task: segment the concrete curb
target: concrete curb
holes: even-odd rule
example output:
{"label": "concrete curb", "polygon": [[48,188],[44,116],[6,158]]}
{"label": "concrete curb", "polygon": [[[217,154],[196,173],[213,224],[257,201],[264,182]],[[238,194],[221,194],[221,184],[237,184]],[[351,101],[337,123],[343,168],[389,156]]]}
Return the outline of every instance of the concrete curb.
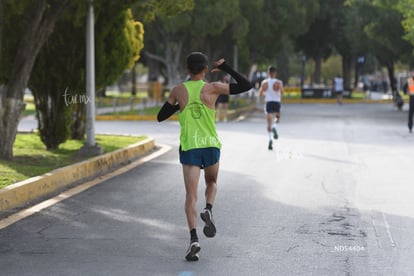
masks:
{"label": "concrete curb", "polygon": [[107,173],[121,166],[129,163],[140,156],[149,152],[155,148],[155,141],[152,137],[122,149],[107,153],[78,163],[54,170],[43,175],[30,178],[14,184],[0,190],[0,212],[2,212],[26,205],[27,203],[32,202],[61,191],[66,188],[71,186],[91,179]]}

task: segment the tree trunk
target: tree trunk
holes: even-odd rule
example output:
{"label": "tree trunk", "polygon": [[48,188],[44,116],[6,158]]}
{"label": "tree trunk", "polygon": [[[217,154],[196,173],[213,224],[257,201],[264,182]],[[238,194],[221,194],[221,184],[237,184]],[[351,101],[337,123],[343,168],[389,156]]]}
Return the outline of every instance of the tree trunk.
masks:
{"label": "tree trunk", "polygon": [[0,99],[0,107],[1,105],[0,116],[0,159],[4,159],[9,160],[13,158],[13,144],[15,140],[17,131],[17,127],[19,122],[19,117],[21,113],[25,108],[25,104],[22,99],[8,98],[3,95]]}
{"label": "tree trunk", "polygon": [[277,56],[277,62],[278,78],[282,80],[285,86],[286,84],[287,86],[288,82],[290,73],[289,70],[289,56],[287,52],[288,51],[281,51]]}
{"label": "tree trunk", "polygon": [[321,70],[322,58],[318,57],[319,58],[315,58],[315,69],[313,82],[316,84],[320,84],[321,74]]}
{"label": "tree trunk", "polygon": [[350,90],[351,88],[351,84],[352,66],[353,62],[352,57],[344,57],[343,55],[342,60],[342,70],[344,82],[344,89],[346,90]]}
{"label": "tree trunk", "polygon": [[[388,74],[390,83],[390,87],[393,94],[393,97],[395,92],[396,94],[397,89],[397,81],[395,77],[394,63],[392,62],[388,62],[387,65]],[[385,90],[384,92],[386,92]]]}
{"label": "tree trunk", "polygon": [[3,49],[3,38],[4,20],[4,1],[2,0],[0,0],[0,72],[1,72],[3,68],[1,68],[2,60],[2,53],[1,49]]}
{"label": "tree trunk", "polygon": [[45,81],[44,84],[31,91],[33,92],[36,108],[36,116],[38,120],[38,127],[41,140],[46,146],[47,150],[52,150],[57,149],[60,144],[66,141],[70,133],[70,127],[67,122],[70,122],[70,106],[66,105],[66,93],[62,98],[62,92],[63,88],[58,88],[60,82],[55,78],[51,77],[49,81]]}
{"label": "tree trunk", "polygon": [[83,104],[80,103],[72,105],[72,120],[71,127],[71,139],[79,140],[83,140],[85,137],[85,132],[86,126],[85,128],[86,116],[86,106]]}
{"label": "tree trunk", "polygon": [[134,64],[132,68],[131,75],[131,80],[132,84],[131,89],[131,94],[133,97],[136,96],[137,93],[136,88],[136,68],[137,62],[134,62]]}
{"label": "tree trunk", "polygon": [[17,131],[20,114],[24,110],[25,106],[23,99],[25,89],[27,86],[35,60],[42,46],[48,37],[52,32],[55,24],[64,10],[68,6],[69,0],[63,0],[55,2],[52,4],[44,0],[33,1],[33,4],[27,7],[31,20],[23,34],[15,56],[8,83],[1,100],[0,125],[0,136],[2,140],[0,144],[0,159],[12,159],[13,155],[13,146]]}
{"label": "tree trunk", "polygon": [[[170,89],[183,80],[183,76],[180,75],[180,66],[181,58],[182,42],[175,44],[175,42],[170,41],[166,39],[165,42],[166,43],[165,58],[146,52],[145,53],[146,57],[150,60],[161,62],[165,66],[167,71],[168,85]],[[150,81],[153,81],[155,76],[151,75],[150,77]],[[148,62],[149,65],[151,61]]]}
{"label": "tree trunk", "polygon": [[160,56],[151,53],[147,51],[146,51],[142,54],[145,56],[146,60],[146,64],[148,68],[148,82],[156,81],[161,73],[160,74],[161,68],[161,64],[166,64],[165,59]]}
{"label": "tree trunk", "polygon": [[183,77],[181,76],[180,71],[181,54],[183,43],[182,41],[176,42],[170,40],[166,40],[166,47],[165,58],[167,70],[168,80],[168,86],[171,90],[174,86],[183,81]]}
{"label": "tree trunk", "polygon": [[[387,63],[387,68],[389,77],[391,93],[392,93],[392,97],[395,102],[396,98],[396,97],[398,93],[397,80],[395,76],[395,70],[394,63],[391,61]],[[387,92],[389,91],[384,91],[384,93]]]}

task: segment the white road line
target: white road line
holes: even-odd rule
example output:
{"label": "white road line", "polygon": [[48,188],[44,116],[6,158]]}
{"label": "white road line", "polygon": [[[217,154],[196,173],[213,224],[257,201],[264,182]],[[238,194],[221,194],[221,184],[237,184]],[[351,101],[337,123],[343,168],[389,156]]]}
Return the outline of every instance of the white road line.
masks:
{"label": "white road line", "polygon": [[376,240],[378,248],[382,248],[381,242],[380,240],[380,236],[378,231],[377,228],[374,217],[371,216],[371,219],[375,234],[376,238]]}
{"label": "white road line", "polygon": [[393,239],[391,232],[390,227],[386,218],[385,214],[381,212],[388,235],[392,247],[396,247],[396,245]]}
{"label": "white road line", "polygon": [[169,151],[172,147],[165,145],[157,145],[160,149],[131,163],[105,175],[99,177],[95,179],[84,183],[66,191],[50,199],[44,201],[36,205],[13,214],[8,217],[4,219],[0,220],[0,230],[1,230],[9,226],[42,210],[60,202],[64,200],[80,193],[88,189],[112,178],[116,176],[126,172],[142,164],[160,156],[165,153]]}

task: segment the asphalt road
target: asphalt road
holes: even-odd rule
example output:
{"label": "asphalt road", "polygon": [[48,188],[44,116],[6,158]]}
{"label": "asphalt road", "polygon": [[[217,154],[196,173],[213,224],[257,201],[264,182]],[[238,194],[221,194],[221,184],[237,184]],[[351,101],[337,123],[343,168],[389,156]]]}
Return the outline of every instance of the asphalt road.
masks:
{"label": "asphalt road", "polygon": [[[178,123],[170,121],[162,123],[148,122],[97,122],[96,132],[146,134],[155,138],[157,143],[172,146],[171,150],[165,154],[16,223],[0,231],[0,275],[7,275],[310,275],[414,275],[414,202],[413,159],[414,153],[414,135],[408,133],[406,122],[407,111],[398,112],[389,104],[360,104],[339,106],[331,104],[295,105],[283,105],[281,122],[278,127],[280,138],[275,142],[273,151],[267,150],[267,137],[263,112],[259,111],[239,121],[218,124],[218,131],[223,144],[216,203],[213,209],[218,233],[213,239],[204,238],[200,219],[199,232],[201,249],[199,262],[185,262],[184,255],[189,239],[184,212],[184,189],[180,165],[178,161]],[[201,179],[199,187],[199,211],[204,207],[204,185]],[[32,127],[29,120],[21,123],[21,129]]]}

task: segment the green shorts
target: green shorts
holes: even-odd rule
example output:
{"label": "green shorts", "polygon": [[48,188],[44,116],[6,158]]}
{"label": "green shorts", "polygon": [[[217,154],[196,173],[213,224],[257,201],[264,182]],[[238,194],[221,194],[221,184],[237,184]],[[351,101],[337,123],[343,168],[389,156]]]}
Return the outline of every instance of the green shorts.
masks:
{"label": "green shorts", "polygon": [[182,164],[199,166],[202,169],[206,167],[208,167],[215,164],[219,161],[220,157],[220,150],[219,148],[211,147],[207,148],[193,149],[186,151],[182,151],[180,146],[179,152],[180,158],[180,163]]}

